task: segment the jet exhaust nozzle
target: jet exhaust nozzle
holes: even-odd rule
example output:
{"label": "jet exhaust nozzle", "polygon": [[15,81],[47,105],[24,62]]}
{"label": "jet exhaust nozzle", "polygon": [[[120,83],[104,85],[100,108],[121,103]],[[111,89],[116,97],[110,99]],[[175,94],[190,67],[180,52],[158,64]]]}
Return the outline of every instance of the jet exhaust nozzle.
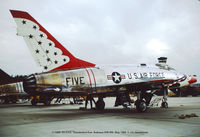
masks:
{"label": "jet exhaust nozzle", "polygon": [[23,87],[25,92],[29,94],[31,94],[35,93],[36,89],[36,79],[34,75],[35,74],[32,74],[28,76],[23,80]]}

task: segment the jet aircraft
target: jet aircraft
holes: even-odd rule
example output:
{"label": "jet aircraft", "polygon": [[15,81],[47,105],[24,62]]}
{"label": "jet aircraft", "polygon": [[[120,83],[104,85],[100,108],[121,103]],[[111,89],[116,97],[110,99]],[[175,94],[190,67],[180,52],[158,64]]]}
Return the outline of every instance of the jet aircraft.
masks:
{"label": "jet aircraft", "polygon": [[1,69],[0,70],[0,103],[2,103],[7,104],[11,102],[11,103],[15,103],[20,99],[24,101],[25,101],[25,100],[30,98],[30,94],[29,96],[26,92],[24,92],[23,88],[22,81],[20,77],[16,78],[12,77]]}
{"label": "jet aircraft", "polygon": [[[99,65],[82,60],[77,58],[73,55],[62,45],[27,12],[14,10],[10,10],[11,13],[17,25],[17,35],[22,36],[31,52],[32,55],[38,65],[44,68],[45,72],[32,74],[23,80],[23,87],[25,91],[33,97],[32,102],[33,106],[41,100],[46,101],[51,101],[52,97],[59,96],[86,96],[87,98],[85,105],[87,108],[87,102],[90,101],[91,107],[94,101],[96,110],[103,110],[105,106],[104,98],[112,96],[116,97],[115,106],[124,105],[131,102],[129,93],[137,93],[137,99],[135,102],[136,109],[140,112],[145,112],[147,109],[155,90],[162,89],[164,94],[162,103],[162,107],[168,107],[167,99],[166,97],[168,88],[178,88],[196,82],[195,78],[178,72],[166,64],[166,58],[164,57],[159,58],[160,62],[154,65],[141,64],[137,65]],[[93,100],[98,97],[97,101]]]}

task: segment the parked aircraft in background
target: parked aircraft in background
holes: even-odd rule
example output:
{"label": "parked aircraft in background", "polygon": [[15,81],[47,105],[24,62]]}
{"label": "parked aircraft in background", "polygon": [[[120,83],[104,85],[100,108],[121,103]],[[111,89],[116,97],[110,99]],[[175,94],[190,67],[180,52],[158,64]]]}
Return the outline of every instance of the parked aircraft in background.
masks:
{"label": "parked aircraft in background", "polygon": [[23,76],[19,76],[13,77],[10,76],[1,69],[0,70],[0,102],[6,104],[12,102],[10,103],[15,103],[20,99],[25,100],[30,98],[30,94],[29,96],[25,91],[24,93],[22,82],[22,80],[21,80]]}
{"label": "parked aircraft in background", "polygon": [[[66,49],[46,30],[30,15],[27,12],[14,10],[10,10],[11,13],[17,25],[17,35],[22,36],[30,50],[32,55],[39,66],[43,67],[46,72],[34,74],[27,77],[23,82],[23,89],[29,94],[34,97],[32,101],[34,105],[41,100],[50,101],[55,96],[87,96],[86,107],[89,100],[92,108],[92,102],[94,102],[97,110],[102,110],[105,106],[104,97],[114,96],[116,97],[115,106],[124,105],[128,102],[131,103],[129,94],[133,92],[137,93],[137,99],[135,103],[137,111],[145,112],[151,100],[154,90],[159,89],[163,89],[164,95],[162,105],[164,107],[168,107],[166,96],[167,92],[167,89],[180,87],[188,85],[197,81],[194,78],[178,72],[166,64],[166,58],[164,57],[159,58],[160,62],[154,65],[141,64],[137,65],[98,65],[79,59],[74,56]],[[98,97],[97,101],[93,100]],[[146,91],[150,90],[150,92]]]}
{"label": "parked aircraft in background", "polygon": [[0,86],[0,98],[1,102],[4,102],[2,103],[7,104],[11,102],[11,103],[15,103],[20,99],[24,100],[29,99],[30,99],[30,95],[25,92],[24,92],[22,84],[22,82],[16,82],[14,83],[7,84],[1,85]]}

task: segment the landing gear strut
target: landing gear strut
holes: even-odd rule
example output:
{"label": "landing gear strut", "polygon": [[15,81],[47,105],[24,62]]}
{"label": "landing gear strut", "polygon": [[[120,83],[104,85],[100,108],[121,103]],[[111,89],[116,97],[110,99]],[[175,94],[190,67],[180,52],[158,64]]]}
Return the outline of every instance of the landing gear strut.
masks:
{"label": "landing gear strut", "polygon": [[95,105],[95,101],[94,98],[90,95],[89,94],[86,98],[85,105],[85,109],[87,109],[88,101],[90,101],[90,105],[91,109],[96,109],[94,108],[93,107],[93,101]]}
{"label": "landing gear strut", "polygon": [[105,107],[105,103],[102,97],[99,97],[98,100],[95,105],[96,105],[96,109],[99,110],[103,110]]}
{"label": "landing gear strut", "polygon": [[[105,108],[105,103],[103,99],[104,98],[100,96],[100,98],[99,96],[97,102],[95,102],[94,98],[90,95],[86,97],[85,105],[85,109],[87,109],[88,101],[90,101],[90,105],[91,109],[102,110]],[[95,108],[93,108],[93,102],[95,104]]]}
{"label": "landing gear strut", "polygon": [[116,107],[120,105],[121,105],[125,108],[128,108],[128,106],[131,106],[131,100],[129,94],[130,93],[119,93],[121,92],[117,93],[116,97],[115,106]]}
{"label": "landing gear strut", "polygon": [[32,105],[35,106],[37,105],[37,103],[36,99],[32,99],[31,102]]}

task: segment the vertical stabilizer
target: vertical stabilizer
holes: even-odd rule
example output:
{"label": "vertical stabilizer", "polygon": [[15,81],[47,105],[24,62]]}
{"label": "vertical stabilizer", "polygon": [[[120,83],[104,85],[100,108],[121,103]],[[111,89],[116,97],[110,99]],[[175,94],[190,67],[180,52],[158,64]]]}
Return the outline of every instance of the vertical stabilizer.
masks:
{"label": "vertical stabilizer", "polygon": [[31,52],[31,53],[34,58],[36,63],[47,71],[65,69],[69,69],[87,67],[93,67],[96,65],[79,59],[75,57],[57,41],[49,32],[45,29],[28,13],[23,11],[11,10],[10,11],[17,25],[17,35],[22,36]]}

